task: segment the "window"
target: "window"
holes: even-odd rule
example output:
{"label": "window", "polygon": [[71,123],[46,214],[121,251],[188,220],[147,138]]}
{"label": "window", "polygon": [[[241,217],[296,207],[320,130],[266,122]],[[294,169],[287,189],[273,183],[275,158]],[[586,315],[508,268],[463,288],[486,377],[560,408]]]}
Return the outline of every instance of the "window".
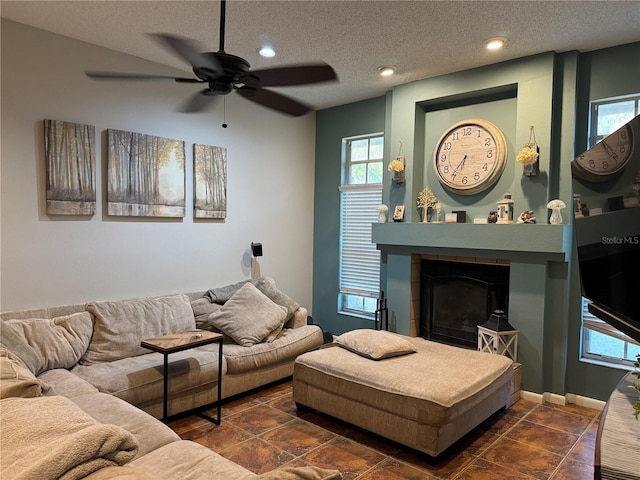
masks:
{"label": "window", "polygon": [[377,221],[378,213],[376,207],[382,202],[382,178],[384,137],[379,134],[369,136],[345,139],[344,181],[340,188],[341,201],[340,268],[338,312],[373,319],[380,288],[380,253],[371,241],[371,224]]}
{"label": "window", "polygon": [[640,345],[632,339],[591,314],[587,308],[589,301],[583,298],[583,338],[582,355],[583,359],[624,366],[633,367],[636,357],[640,352]]}
{"label": "window", "polygon": [[590,113],[590,130],[589,147],[593,146],[600,141],[606,136],[613,132],[633,118],[640,112],[640,95],[634,95],[610,99],[591,102]]}
{"label": "window", "polygon": [[[630,338],[591,314],[587,309],[588,300],[583,298],[582,319],[582,359],[608,364],[612,366],[632,367],[637,355],[640,351],[640,345]],[[590,131],[589,146],[592,146],[636,116],[640,111],[640,94],[591,102],[590,115]]]}

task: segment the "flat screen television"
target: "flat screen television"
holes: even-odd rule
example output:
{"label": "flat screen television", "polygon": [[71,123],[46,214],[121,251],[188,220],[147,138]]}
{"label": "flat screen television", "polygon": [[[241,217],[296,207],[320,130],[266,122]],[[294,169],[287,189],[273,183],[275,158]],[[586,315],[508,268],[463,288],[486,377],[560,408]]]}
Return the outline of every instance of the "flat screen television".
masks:
{"label": "flat screen television", "polygon": [[592,302],[589,306],[590,312],[635,340],[640,342],[640,191],[640,115],[628,122],[586,152],[574,159],[571,166],[573,179],[575,227],[582,295]]}

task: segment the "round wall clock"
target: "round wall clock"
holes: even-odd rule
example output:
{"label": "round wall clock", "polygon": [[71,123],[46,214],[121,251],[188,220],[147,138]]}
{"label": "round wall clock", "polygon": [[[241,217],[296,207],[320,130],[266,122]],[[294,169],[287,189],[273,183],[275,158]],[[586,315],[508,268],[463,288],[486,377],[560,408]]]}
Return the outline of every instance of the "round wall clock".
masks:
{"label": "round wall clock", "polygon": [[614,175],[618,173],[627,165],[630,160],[634,145],[634,139],[632,130],[629,124],[617,130],[606,137],[600,142],[586,152],[578,156],[571,164],[573,173],[586,180],[593,182],[602,182],[608,180]]}
{"label": "round wall clock", "polygon": [[482,119],[467,119],[453,125],[445,131],[437,143],[434,155],[434,168],[438,179],[443,186],[455,193],[462,195],[470,195],[478,193],[490,187],[498,180],[504,169],[507,152],[505,137],[499,128],[490,122]]}

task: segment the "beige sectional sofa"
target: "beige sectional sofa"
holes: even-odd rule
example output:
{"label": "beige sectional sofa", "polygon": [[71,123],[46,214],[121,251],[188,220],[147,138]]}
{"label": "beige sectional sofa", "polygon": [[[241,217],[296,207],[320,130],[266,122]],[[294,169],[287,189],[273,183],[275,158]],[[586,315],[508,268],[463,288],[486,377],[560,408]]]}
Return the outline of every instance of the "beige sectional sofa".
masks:
{"label": "beige sectional sofa", "polygon": [[[59,307],[30,309],[0,313],[0,362],[2,369],[0,412],[0,475],[3,479],[58,478],[198,479],[202,478],[231,480],[257,477],[253,473],[200,445],[182,440],[158,419],[162,414],[163,392],[163,356],[140,347],[140,342],[146,338],[201,328],[221,330],[225,337],[222,365],[218,365],[218,344],[213,344],[169,355],[169,416],[216,402],[218,368],[223,372],[223,399],[292,375],[294,359],[302,353],[319,347],[323,340],[321,328],[307,324],[307,311],[277,289],[272,279],[263,278],[225,287],[223,296],[216,298],[216,289],[201,292],[117,301],[99,301]],[[340,478],[338,472],[310,469],[304,478]],[[296,472],[279,471],[273,478],[298,478]]]}

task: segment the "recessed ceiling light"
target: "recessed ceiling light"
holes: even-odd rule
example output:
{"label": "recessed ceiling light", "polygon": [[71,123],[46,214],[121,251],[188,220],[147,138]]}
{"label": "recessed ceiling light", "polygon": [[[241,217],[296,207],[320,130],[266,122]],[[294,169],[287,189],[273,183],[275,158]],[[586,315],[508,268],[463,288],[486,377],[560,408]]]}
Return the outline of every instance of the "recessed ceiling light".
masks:
{"label": "recessed ceiling light", "polygon": [[392,66],[381,66],[377,68],[381,76],[389,76],[393,75],[396,71],[396,67]]}
{"label": "recessed ceiling light", "polygon": [[264,47],[260,47],[257,51],[258,52],[260,56],[270,58],[275,56],[276,54],[275,50],[270,46],[262,46]]}
{"label": "recessed ceiling light", "polygon": [[503,47],[506,41],[506,38],[502,37],[495,37],[488,39],[485,43],[485,47],[489,50],[497,50]]}

